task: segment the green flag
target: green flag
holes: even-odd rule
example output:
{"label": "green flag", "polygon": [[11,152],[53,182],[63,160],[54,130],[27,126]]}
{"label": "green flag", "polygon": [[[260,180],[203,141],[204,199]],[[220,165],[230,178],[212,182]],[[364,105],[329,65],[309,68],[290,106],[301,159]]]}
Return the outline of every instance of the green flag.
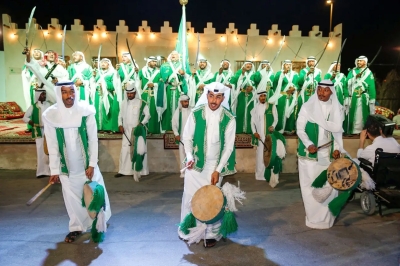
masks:
{"label": "green flag", "polygon": [[185,72],[190,75],[191,75],[190,67],[189,63],[188,46],[187,42],[186,25],[186,20],[185,5],[182,5],[182,16],[179,28],[178,34],[178,38],[175,49],[180,55],[181,57],[182,67]]}

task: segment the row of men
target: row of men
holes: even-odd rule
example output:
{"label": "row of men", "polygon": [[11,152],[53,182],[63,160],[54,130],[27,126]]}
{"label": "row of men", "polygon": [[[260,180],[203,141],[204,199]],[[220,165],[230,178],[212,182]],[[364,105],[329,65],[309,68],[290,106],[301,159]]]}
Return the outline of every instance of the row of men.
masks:
{"label": "row of men", "polygon": [[[178,106],[180,94],[187,94],[190,98],[189,106],[193,107],[203,91],[205,85],[214,82],[220,82],[231,89],[230,106],[237,119],[236,134],[244,133],[251,134],[251,111],[254,107],[258,91],[267,90],[268,102],[277,106],[278,115],[277,132],[293,134],[295,130],[295,122],[301,107],[315,91],[317,84],[322,78],[322,71],[316,66],[317,62],[315,57],[308,57],[305,68],[298,73],[292,70],[292,63],[289,59],[283,62],[281,70],[275,74],[268,60],[262,61],[256,71],[253,63],[249,61],[244,62],[243,66],[235,74],[231,68],[231,63],[227,60],[222,60],[218,71],[213,73],[209,62],[204,59],[199,60],[196,72],[192,74],[189,70],[185,71],[178,52],[174,51],[169,55],[167,60],[158,70],[156,58],[152,56],[147,59],[147,63],[140,71],[135,60],[127,53],[122,54],[122,64],[117,64],[115,70],[109,59],[102,59],[93,70],[91,66],[85,62],[85,58],[82,52],[75,52],[72,56],[74,62],[65,69],[57,63],[57,53],[49,51],[42,57],[41,51],[35,49],[32,60],[27,58],[27,70],[23,73],[24,87],[25,94],[32,93],[26,97],[33,101],[33,89],[41,83],[46,85],[46,81],[72,80],[78,89],[80,99],[96,106],[96,121],[99,130],[115,132],[119,130],[118,117],[125,90],[129,82],[134,82],[138,92],[138,97],[149,104],[150,117],[147,128],[149,133],[157,134],[172,130],[172,117]],[[367,67],[368,59],[364,56],[360,56],[356,61],[356,67],[350,71],[347,77],[340,71],[340,64],[336,62],[332,63],[324,78],[334,82],[339,101],[346,109],[346,119],[343,125],[345,132],[351,134],[356,134],[360,133],[368,115],[375,113],[375,98],[376,94],[373,74]]]}
{"label": "row of men", "polygon": [[[54,89],[57,103],[47,108],[40,117],[43,121],[43,128],[48,140],[51,174],[49,183],[61,182],[63,187],[63,195],[69,218],[69,232],[65,238],[65,242],[72,242],[91,226],[91,220],[78,195],[82,195],[84,184],[89,180],[96,181],[104,187],[105,197],[105,205],[102,211],[105,225],[111,215],[110,204],[105,187],[104,181],[97,164],[98,154],[97,132],[94,107],[82,101],[78,102],[75,96],[76,90],[74,82],[57,83]],[[203,230],[197,241],[204,239],[204,247],[213,247],[222,236],[221,229],[221,220],[206,222],[197,220],[189,225],[184,225],[185,217],[191,212],[190,203],[195,192],[207,185],[221,185],[224,176],[234,174],[236,161],[234,144],[236,123],[235,115],[230,111],[229,101],[231,89],[218,82],[205,85],[204,91],[197,104],[191,111],[183,130],[181,137],[184,147],[186,159],[185,163],[186,167],[181,212],[181,222],[178,232],[180,238],[190,242],[194,239],[187,227],[195,227],[193,231]],[[332,213],[327,204],[337,198],[339,192],[331,187],[323,200],[317,200],[311,183],[330,165],[331,161],[348,152],[344,151],[342,136],[342,124],[344,120],[343,106],[339,103],[333,83],[328,79],[318,83],[317,92],[301,107],[297,124],[299,138],[298,159],[300,186],[306,214],[306,225],[311,228],[326,229],[331,227],[338,213]],[[253,135],[261,141],[264,134],[272,134],[274,130],[274,120],[269,111],[276,106],[266,103],[267,90],[260,93],[253,117],[258,117],[260,121],[255,121],[257,128]],[[384,149],[400,148],[395,140],[377,136],[382,133],[378,126],[373,135],[369,128],[361,134],[363,145],[367,134],[377,145],[379,137]],[[129,103],[141,105],[142,101],[136,97],[134,83],[130,83],[127,88],[124,110],[128,110]],[[189,97],[181,96],[182,107],[188,105]],[[264,169],[270,171],[279,168],[279,162],[271,169]],[[323,189],[331,186],[326,181]],[[363,148],[360,144],[359,154],[363,153]],[[257,147],[263,151],[263,144]],[[126,112],[127,116],[134,112]],[[45,97],[42,91],[40,97]]]}

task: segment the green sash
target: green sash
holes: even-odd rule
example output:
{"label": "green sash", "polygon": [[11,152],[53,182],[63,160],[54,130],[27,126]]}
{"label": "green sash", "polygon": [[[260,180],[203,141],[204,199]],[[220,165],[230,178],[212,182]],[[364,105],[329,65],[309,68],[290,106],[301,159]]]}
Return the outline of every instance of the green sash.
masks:
{"label": "green sash", "polygon": [[31,118],[32,122],[33,120],[34,125],[32,128],[32,138],[34,139],[43,137],[42,136],[42,134],[40,126],[40,119],[41,121],[40,114],[40,108],[37,107],[37,103],[36,103],[31,106],[33,106],[33,110]]}
{"label": "green sash", "polygon": [[[58,144],[60,154],[61,166],[60,164],[61,170],[61,174],[65,175],[69,175],[68,165],[66,151],[66,146],[65,142],[64,129],[62,128],[56,128],[56,132]],[[85,169],[87,169],[89,165],[88,144],[88,140],[86,124],[87,117],[82,117],[82,120],[81,125],[78,129],[79,136],[80,136],[79,140],[81,145],[82,157],[83,155],[85,165]]]}
{"label": "green sash", "polygon": [[[193,140],[193,155],[195,159],[195,163],[193,169],[198,172],[202,172],[205,164],[206,160],[205,156],[207,151],[207,131],[205,115],[205,105],[202,105],[197,108],[193,110],[194,119],[195,123],[195,130]],[[220,151],[218,161],[217,163],[218,165],[224,148],[225,142],[225,131],[230,122],[235,119],[233,115],[228,109],[223,108],[221,113],[221,117],[219,126],[220,146]],[[235,148],[234,148],[227,163],[221,172],[221,176],[227,175],[235,173]]]}

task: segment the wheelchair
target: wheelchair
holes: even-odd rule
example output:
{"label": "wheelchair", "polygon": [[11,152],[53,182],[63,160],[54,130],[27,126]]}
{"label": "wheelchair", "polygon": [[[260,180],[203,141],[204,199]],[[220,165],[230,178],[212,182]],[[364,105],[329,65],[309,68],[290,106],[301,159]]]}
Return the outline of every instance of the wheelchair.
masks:
{"label": "wheelchair", "polygon": [[400,207],[400,153],[386,153],[379,147],[375,152],[374,166],[370,161],[362,158],[359,158],[361,168],[367,172],[376,184],[375,190],[365,190],[358,187],[359,192],[361,192],[360,202],[363,212],[367,215],[374,215],[377,206],[379,211],[380,216],[382,216],[382,203],[389,208],[393,207],[397,208]]}

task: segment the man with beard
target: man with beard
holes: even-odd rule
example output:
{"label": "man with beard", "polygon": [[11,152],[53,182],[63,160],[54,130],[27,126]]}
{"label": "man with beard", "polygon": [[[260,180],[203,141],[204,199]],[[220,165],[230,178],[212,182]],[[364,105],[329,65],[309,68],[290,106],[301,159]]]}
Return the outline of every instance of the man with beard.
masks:
{"label": "man with beard", "polygon": [[46,91],[43,89],[35,89],[35,103],[28,108],[23,118],[23,121],[28,124],[32,127],[32,138],[36,141],[37,159],[37,169],[36,174],[37,178],[42,178],[50,175],[49,160],[48,156],[44,152],[44,131],[42,117],[43,112],[49,107],[50,107],[50,103],[46,101]]}
{"label": "man with beard", "polygon": [[[285,146],[285,139],[281,134],[275,131],[275,128],[278,121],[278,116],[276,106],[267,102],[267,89],[263,88],[257,90],[257,102],[251,114],[252,130],[253,133],[252,144],[257,147],[256,156],[256,165],[255,176],[256,180],[265,180],[269,183],[271,187],[275,187],[279,182],[279,174],[282,169],[282,160],[286,153]],[[271,156],[271,161],[267,168],[265,167],[264,158],[264,152],[266,148],[266,138],[267,134],[271,137],[273,146],[270,152]]]}
{"label": "man with beard", "polygon": [[273,87],[274,74],[269,61],[268,60],[264,60],[262,61],[261,61],[257,71],[253,76],[252,79],[254,82],[257,89],[257,91],[261,91],[266,90],[268,97],[269,97],[273,94],[273,90],[271,90]]}
{"label": "man with beard", "polygon": [[282,134],[285,132],[291,134],[293,134],[295,130],[295,111],[297,103],[298,75],[295,71],[292,70],[292,64],[291,60],[285,60],[282,65],[281,71],[278,71],[274,78],[274,93],[269,100],[270,103],[277,105],[278,117],[278,122],[275,130]]}
{"label": "man with beard", "polygon": [[122,55],[122,63],[120,64],[116,64],[116,69],[120,79],[122,88],[121,89],[122,92],[126,89],[127,83],[132,80],[134,81],[137,80],[138,76],[138,70],[139,72],[138,66],[135,60],[131,57],[129,52],[124,52]]}
{"label": "man with beard", "polygon": [[[189,102],[190,98],[186,95],[184,94],[180,96],[179,101],[179,106],[177,110],[175,112],[173,116],[172,122],[172,126],[176,141],[179,146],[179,156],[180,160],[179,161],[179,167],[181,167],[183,163],[184,165],[185,153],[183,143],[182,144],[181,138],[185,126],[190,113],[192,109],[193,108],[189,107]],[[184,172],[179,176],[182,178],[184,177]]]}
{"label": "man with beard", "polygon": [[183,69],[183,64],[177,51],[173,51],[168,57],[166,62],[160,67],[160,73],[161,77],[159,85],[159,91],[157,101],[157,105],[159,114],[163,113],[162,114],[162,127],[163,131],[172,131],[172,118],[173,114],[178,107],[179,98],[181,94],[188,94],[188,81],[190,77]]}
{"label": "man with beard", "polygon": [[[343,148],[342,132],[343,114],[342,107],[337,99],[333,83],[329,80],[323,80],[318,85],[316,93],[312,95],[308,101],[304,103],[299,113],[297,121],[297,134],[299,138],[298,151],[297,149],[300,186],[306,215],[306,226],[315,229],[327,229],[333,226],[335,218],[328,208],[328,203],[332,201],[338,194],[337,189],[331,189],[330,185],[327,181],[323,188],[313,188],[312,184],[317,177],[327,168],[334,159],[338,159],[342,153],[347,153]],[[323,197],[318,197],[314,190],[323,190],[328,188],[328,193]],[[332,141],[330,145],[324,145],[329,143]]]}
{"label": "man with beard", "polygon": [[[184,182],[184,190],[182,199],[181,216],[181,222],[190,211],[190,201],[197,190],[206,185],[221,185],[223,176],[235,173],[235,151],[234,147],[235,135],[235,117],[229,110],[228,102],[230,89],[220,83],[215,82],[206,85],[203,94],[189,116],[188,120],[184,128],[182,139],[184,146],[187,161]],[[218,232],[222,222],[220,220],[214,223],[206,225],[204,247],[213,247],[222,236]],[[178,232],[180,238],[187,239],[187,236],[179,227]],[[196,220],[196,225],[198,226],[202,223]]]}
{"label": "man with beard", "polygon": [[111,61],[107,58],[103,58],[100,62],[100,70],[95,79],[97,87],[96,88],[95,100],[96,116],[96,120],[99,131],[106,131],[111,133],[119,131],[118,118],[120,109],[119,104],[122,100],[120,81],[115,70],[112,65]]}
{"label": "man with beard", "polygon": [[242,134],[240,133],[248,134],[252,134],[251,127],[251,119],[250,112],[254,106],[254,97],[255,91],[253,90],[254,86],[254,82],[251,78],[254,73],[254,64],[250,61],[245,61],[241,69],[236,72],[234,76],[229,80],[233,87],[232,92],[232,110],[236,117],[236,134]]}
{"label": "man with beard", "polygon": [[232,88],[232,86],[229,81],[233,75],[233,71],[231,69],[231,64],[229,60],[225,59],[221,61],[220,65],[220,69],[215,73],[214,78],[215,81],[221,83],[230,88]]}
{"label": "man with beard", "polygon": [[[92,238],[96,241],[102,241],[102,239],[95,239],[94,233],[106,232],[106,223],[111,216],[110,204],[102,175],[97,164],[98,160],[98,144],[96,123],[94,115],[95,111],[94,107],[83,101],[77,102],[75,95],[76,89],[73,82],[68,81],[57,84],[54,88],[56,95],[57,103],[48,108],[42,115],[49,154],[50,169],[51,173],[49,183],[61,183],[63,196],[69,219],[69,232],[66,236],[64,241],[68,243],[74,242],[78,236],[92,227]],[[93,220],[89,215],[88,210],[82,206],[82,198],[84,185],[88,179],[96,182],[103,187],[105,204],[100,210],[97,217],[99,221],[97,224],[102,224],[103,228],[98,228],[93,224]]]}
{"label": "man with beard", "polygon": [[198,67],[199,67],[193,75],[195,80],[196,88],[195,102],[196,104],[198,100],[202,94],[204,89],[205,84],[209,84],[215,80],[211,71],[211,64],[205,59],[200,59],[198,63]]}
{"label": "man with beard", "polygon": [[[150,115],[148,106],[145,101],[141,100],[137,96],[137,91],[135,87],[135,82],[131,81],[127,83],[126,94],[121,106],[121,111],[118,118],[119,130],[123,135],[122,140],[122,145],[119,162],[119,170],[115,177],[117,178],[126,175],[132,176],[137,183],[142,175],[148,175],[149,173],[147,158],[147,146],[145,143],[143,147],[145,151],[142,161],[141,169],[136,169],[132,162],[131,146],[134,145],[134,153],[137,153],[138,147],[133,144],[138,143],[132,137],[135,129],[138,125],[143,126],[149,121]],[[134,154],[135,157],[137,154]]]}
{"label": "man with beard", "polygon": [[345,114],[346,114],[343,125],[344,130],[346,134],[348,130],[348,120],[347,116],[349,111],[349,95],[347,85],[347,81],[346,76],[342,73],[340,71],[341,64],[336,61],[334,61],[329,68],[328,72],[324,77],[324,79],[328,79],[332,81],[334,85],[335,91],[336,89],[336,94],[340,104],[344,107]]}
{"label": "man with beard", "polygon": [[74,82],[79,94],[79,100],[83,100],[90,104],[94,99],[90,100],[91,91],[91,87],[94,83],[93,74],[93,70],[90,65],[86,63],[84,53],[77,51],[72,54],[73,62],[68,68],[69,75],[69,79]]}
{"label": "man with beard", "polygon": [[361,56],[356,59],[356,68],[352,69],[349,73],[347,77],[347,82],[349,90],[349,94],[351,101],[349,111],[349,127],[348,134],[359,134],[363,129],[366,121],[369,115],[375,114],[375,103],[376,95],[375,82],[373,74],[367,66],[368,58],[364,56]]}
{"label": "man with beard", "polygon": [[156,68],[157,64],[157,58],[151,55],[147,60],[147,64],[139,71],[138,76],[138,83],[136,86],[139,92],[139,98],[146,102],[148,106],[150,114],[150,119],[147,126],[148,132],[152,134],[161,134],[161,116],[158,115],[156,106],[158,91],[158,83],[160,79],[160,71]]}
{"label": "man with beard", "polygon": [[298,87],[301,88],[298,99],[298,110],[300,110],[303,103],[307,102],[311,95],[313,95],[318,84],[321,80],[321,77],[322,73],[320,69],[316,67],[317,59],[313,56],[309,56],[306,61],[306,68],[301,69],[299,75],[298,83]]}

